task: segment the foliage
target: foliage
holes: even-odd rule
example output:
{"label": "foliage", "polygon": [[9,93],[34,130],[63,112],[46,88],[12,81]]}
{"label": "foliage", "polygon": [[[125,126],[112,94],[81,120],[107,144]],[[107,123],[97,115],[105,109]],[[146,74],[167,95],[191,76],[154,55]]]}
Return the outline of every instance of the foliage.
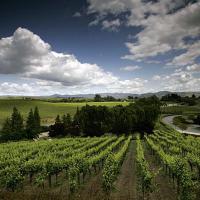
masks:
{"label": "foliage", "polygon": [[194,120],[194,124],[195,123],[199,125],[200,125],[200,114],[198,114]]}
{"label": "foliage", "polygon": [[82,134],[88,136],[100,136],[106,133],[114,133],[118,135],[123,133],[127,135],[135,131],[151,133],[155,125],[160,113],[160,103],[157,97],[153,96],[154,97],[139,99],[134,103],[127,105],[129,106],[124,106],[120,105],[112,107],[102,106],[93,106],[87,105],[82,107],[81,109],[77,108],[76,114],[74,116],[73,121],[70,114],[64,115],[60,118],[58,115],[56,119],[54,125],[50,126],[50,136],[54,137],[55,136],[78,135]]}
{"label": "foliage", "polygon": [[26,126],[24,128],[24,123],[23,118],[21,114],[15,106],[13,109],[13,114],[12,112],[11,117],[6,119],[3,125],[3,127],[0,136],[0,140],[3,141],[14,140],[27,139],[31,139],[36,138],[40,131],[40,117],[38,108],[36,106],[34,111],[31,109],[28,115],[26,122]]}
{"label": "foliage", "polygon": [[115,181],[120,170],[120,167],[122,163],[129,146],[129,145],[131,141],[131,136],[129,136],[127,140],[125,142],[121,148],[117,153],[113,153],[111,152],[108,156],[105,162],[103,170],[103,178],[102,183],[103,189],[107,192],[109,192],[114,186],[114,181]]}
{"label": "foliage", "polygon": [[150,171],[148,163],[145,159],[144,155],[144,151],[140,140],[139,135],[137,135],[136,140],[136,156],[137,166],[138,176],[139,184],[141,187],[142,192],[143,196],[143,200],[145,196],[145,194],[149,195],[149,193],[153,192],[155,188],[155,186],[153,182],[154,176],[154,174]]}
{"label": "foliage", "polygon": [[162,96],[161,101],[172,102],[180,103],[183,104],[187,104],[189,106],[193,106],[197,104],[195,95],[192,95],[192,97],[184,96],[186,97],[181,97],[180,95],[173,93],[172,94],[168,94],[164,96]]}
{"label": "foliage", "polygon": [[[155,129],[157,129],[153,135],[145,137],[146,141],[156,158],[161,164],[164,170],[169,177],[174,181],[176,180],[176,187],[178,195],[181,200],[190,200],[195,199],[195,191],[199,186],[199,180],[200,174],[197,169],[200,169],[200,161],[199,157],[200,149],[200,140],[195,138],[191,136],[185,137],[180,133],[174,130],[170,127],[166,125],[162,124],[158,124]],[[193,171],[196,167],[197,171]]]}

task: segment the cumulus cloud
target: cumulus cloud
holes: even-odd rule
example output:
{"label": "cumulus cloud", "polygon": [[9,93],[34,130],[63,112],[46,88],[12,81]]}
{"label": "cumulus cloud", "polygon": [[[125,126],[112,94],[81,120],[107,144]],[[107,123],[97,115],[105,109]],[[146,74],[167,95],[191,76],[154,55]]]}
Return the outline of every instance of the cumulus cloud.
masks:
{"label": "cumulus cloud", "polygon": [[126,44],[131,54],[123,57],[129,59],[137,59],[155,56],[159,54],[162,54],[174,49],[187,49],[191,46],[184,44],[184,38],[188,36],[194,37],[199,35],[200,31],[200,4],[193,4],[188,6],[183,9],[172,14],[164,15],[162,16],[152,15],[141,24],[146,28],[136,36],[137,42],[132,43],[130,42]]}
{"label": "cumulus cloud", "polygon": [[21,84],[9,82],[4,82],[0,84],[0,95],[22,95],[26,94],[33,95],[34,93],[34,88],[30,85],[25,83]]}
{"label": "cumulus cloud", "polygon": [[142,67],[135,65],[137,66],[129,66],[121,67],[120,70],[125,71],[130,71],[128,72],[138,70],[142,68]]}
{"label": "cumulus cloud", "polygon": [[[193,66],[189,66],[184,70],[180,68],[175,70],[171,74],[163,75],[154,75],[152,79],[156,81],[160,81],[160,84],[158,90],[178,91],[199,91],[200,89],[200,79],[198,76],[194,76],[195,73],[199,73],[200,71],[199,65],[191,65]],[[159,80],[163,80],[161,81]]]}
{"label": "cumulus cloud", "polygon": [[0,74],[19,74],[24,77],[32,78],[46,81],[51,82],[55,82],[69,88],[78,87],[85,88],[100,87],[106,90],[111,90],[116,91],[121,89],[119,88],[127,87],[123,90],[130,89],[136,91],[143,88],[146,80],[135,79],[131,80],[121,80],[119,77],[115,76],[111,73],[104,70],[99,66],[95,64],[85,63],[79,62],[77,58],[73,55],[66,54],[53,51],[48,43],[46,43],[37,35],[26,29],[18,28],[11,37],[3,38],[0,41]]}
{"label": "cumulus cloud", "polygon": [[168,0],[151,1],[133,0],[88,0],[89,5],[88,9],[88,13],[95,13],[97,17],[102,16],[100,20],[96,21],[96,23],[100,23],[104,19],[111,14],[116,18],[116,17],[120,18],[121,14],[125,13],[126,17],[126,23],[120,23],[129,26],[137,26],[141,27],[141,31],[136,35],[134,37],[135,42],[129,42],[125,43],[130,53],[122,57],[123,59],[140,60],[149,57],[154,57],[158,55],[163,54],[172,50],[185,50],[184,54],[174,58],[171,64],[176,65],[185,65],[193,63],[199,54],[198,50],[200,46],[193,44],[185,44],[185,38],[189,36],[193,38],[198,37],[200,33],[200,1]]}

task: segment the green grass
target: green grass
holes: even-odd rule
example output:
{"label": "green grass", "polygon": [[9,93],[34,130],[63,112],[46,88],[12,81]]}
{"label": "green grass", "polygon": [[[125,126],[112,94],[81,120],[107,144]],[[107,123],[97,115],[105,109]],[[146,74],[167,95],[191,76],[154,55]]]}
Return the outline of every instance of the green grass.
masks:
{"label": "green grass", "polygon": [[[53,123],[55,118],[57,114],[62,115],[68,113],[72,115],[74,115],[78,106],[80,108],[81,107],[85,105],[86,105],[86,103],[53,103],[40,100],[33,100],[13,99],[0,99],[0,127],[1,127],[4,120],[11,115],[13,107],[16,106],[26,120],[26,118],[28,113],[30,109],[36,107],[34,106],[38,106],[43,125],[47,125]],[[127,105],[130,103],[126,102],[88,102],[87,104],[90,105],[103,105],[113,107],[111,106],[122,105]]]}
{"label": "green grass", "polygon": [[188,124],[186,120],[184,120],[186,119],[181,116],[176,116],[178,117],[174,117],[173,120],[173,124],[178,127],[182,130],[186,130],[188,126]]}
{"label": "green grass", "polygon": [[186,106],[182,105],[178,106],[164,107],[162,109],[162,113],[165,114],[175,114],[188,115],[200,113],[200,104],[199,104],[195,106]]}

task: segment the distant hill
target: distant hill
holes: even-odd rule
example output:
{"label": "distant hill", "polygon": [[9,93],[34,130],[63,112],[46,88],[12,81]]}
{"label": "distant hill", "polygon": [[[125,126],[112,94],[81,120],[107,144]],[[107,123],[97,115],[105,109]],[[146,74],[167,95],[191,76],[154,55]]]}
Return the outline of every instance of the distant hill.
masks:
{"label": "distant hill", "polygon": [[[200,92],[178,92],[162,91],[158,91],[160,92],[152,93],[137,94],[129,93],[97,93],[99,94],[103,97],[109,96],[113,96],[115,98],[126,98],[127,96],[140,97],[148,97],[154,95],[155,95],[159,98],[160,98],[165,95],[175,93],[183,97],[184,96],[193,96],[191,95],[195,94],[195,96],[200,96]],[[65,95],[55,94],[48,97],[61,98],[67,98],[71,97],[82,98],[94,98],[95,94],[83,94],[69,95]]]}
{"label": "distant hill", "polygon": [[[200,96],[200,92],[178,92],[162,91],[158,91],[160,92],[150,93],[137,94],[131,93],[97,93],[99,94],[103,97],[109,96],[113,96],[113,97],[118,99],[123,98],[127,98],[128,96],[137,97],[148,97],[154,95],[155,95],[160,98],[165,95],[174,93],[179,95],[183,97],[186,96],[192,96],[194,93],[196,97]],[[67,95],[57,94],[52,94],[54,95],[46,96],[20,96],[4,95],[0,96],[1,99],[11,98],[33,98],[37,99],[56,98],[73,98],[71,97],[78,98],[94,98],[95,94],[79,94],[73,95],[65,94]]]}

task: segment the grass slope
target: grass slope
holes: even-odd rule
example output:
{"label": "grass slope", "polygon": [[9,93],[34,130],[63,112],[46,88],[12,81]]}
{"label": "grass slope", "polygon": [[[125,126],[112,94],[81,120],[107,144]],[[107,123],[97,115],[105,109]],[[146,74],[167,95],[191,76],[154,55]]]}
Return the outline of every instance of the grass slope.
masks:
{"label": "grass slope", "polygon": [[[33,100],[13,99],[0,99],[0,127],[1,127],[4,120],[11,115],[13,107],[17,107],[25,119],[26,119],[28,113],[30,109],[36,107],[34,106],[38,106],[40,113],[43,125],[47,125],[53,123],[55,118],[57,114],[62,115],[68,113],[72,114],[73,116],[76,111],[77,107],[81,107],[85,105],[86,105],[86,103],[55,103],[47,102],[40,100]],[[128,102],[88,102],[87,104],[90,105],[102,105],[109,106],[124,105],[128,105]]]}

